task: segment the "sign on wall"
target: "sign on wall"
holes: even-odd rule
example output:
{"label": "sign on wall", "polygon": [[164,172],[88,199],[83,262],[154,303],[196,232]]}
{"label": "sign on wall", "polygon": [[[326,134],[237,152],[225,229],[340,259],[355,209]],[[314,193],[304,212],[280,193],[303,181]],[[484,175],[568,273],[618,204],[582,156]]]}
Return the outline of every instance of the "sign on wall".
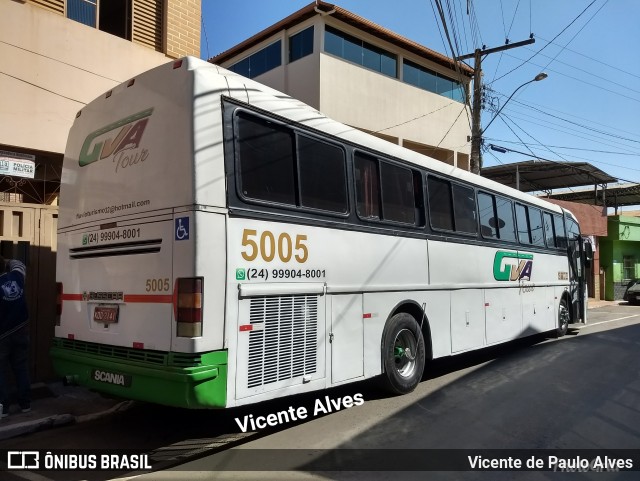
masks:
{"label": "sign on wall", "polygon": [[35,170],[35,156],[33,155],[0,150],[0,175],[5,175],[29,178],[34,178]]}

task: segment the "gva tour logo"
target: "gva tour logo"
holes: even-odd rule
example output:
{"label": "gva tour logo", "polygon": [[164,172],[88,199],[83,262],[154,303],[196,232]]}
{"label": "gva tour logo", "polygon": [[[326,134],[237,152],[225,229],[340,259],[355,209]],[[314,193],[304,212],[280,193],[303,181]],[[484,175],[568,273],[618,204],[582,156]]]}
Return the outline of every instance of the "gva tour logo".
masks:
{"label": "gva tour logo", "polygon": [[493,271],[495,280],[500,281],[504,281],[531,280],[533,261],[533,255],[513,252],[497,251],[494,258]]}
{"label": "gva tour logo", "polygon": [[79,165],[83,167],[99,160],[110,158],[115,165],[115,172],[145,161],[149,155],[148,149],[140,148],[140,142],[154,108],[150,108],[108,125],[90,134],[84,141],[79,157]]}

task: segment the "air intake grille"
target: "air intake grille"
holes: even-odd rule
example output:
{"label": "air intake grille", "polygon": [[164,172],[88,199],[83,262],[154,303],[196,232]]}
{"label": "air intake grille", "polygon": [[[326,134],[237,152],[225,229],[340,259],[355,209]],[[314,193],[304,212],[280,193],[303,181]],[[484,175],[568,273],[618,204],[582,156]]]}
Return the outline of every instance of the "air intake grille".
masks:
{"label": "air intake grille", "polygon": [[255,327],[250,333],[249,343],[248,386],[250,388],[315,373],[317,366],[318,306],[318,298],[314,296],[291,296],[285,297],[252,298],[250,306],[250,323]]}

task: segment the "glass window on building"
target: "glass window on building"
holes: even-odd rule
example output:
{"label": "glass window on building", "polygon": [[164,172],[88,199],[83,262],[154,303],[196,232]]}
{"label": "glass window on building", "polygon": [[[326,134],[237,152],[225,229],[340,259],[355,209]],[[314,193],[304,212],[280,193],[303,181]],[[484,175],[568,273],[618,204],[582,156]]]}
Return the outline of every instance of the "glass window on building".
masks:
{"label": "glass window on building", "polygon": [[125,39],[131,40],[131,19],[132,15],[131,0],[67,0],[66,14],[68,18],[89,26]]}
{"label": "glass window on building", "polygon": [[449,78],[408,60],[403,60],[403,81],[409,84],[454,100],[460,102],[464,102],[465,97],[464,92],[464,87],[461,83]]}
{"label": "glass window on building", "polygon": [[275,68],[282,64],[281,57],[281,48],[282,42],[279,40],[272,44],[227,68],[234,72],[249,78],[254,78]]}
{"label": "glass window on building", "polygon": [[630,280],[636,278],[635,265],[636,261],[634,256],[628,256],[624,255],[623,258],[623,280]]}
{"label": "glass window on building", "polygon": [[289,39],[289,61],[290,63],[313,53],[314,27],[312,26],[304,30],[291,36]]}
{"label": "glass window on building", "polygon": [[325,30],[325,44],[324,48],[325,52],[329,53],[361,66],[381,73],[388,76],[397,78],[397,57],[393,54],[332,27],[326,25]]}

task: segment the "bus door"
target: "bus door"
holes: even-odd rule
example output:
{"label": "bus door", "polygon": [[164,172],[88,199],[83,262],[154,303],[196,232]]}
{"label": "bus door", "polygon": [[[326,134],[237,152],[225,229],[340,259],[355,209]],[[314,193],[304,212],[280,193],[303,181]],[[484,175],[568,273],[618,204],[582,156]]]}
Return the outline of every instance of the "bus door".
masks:
{"label": "bus door", "polygon": [[584,248],[578,225],[573,219],[566,217],[567,225],[568,252],[569,270],[570,292],[572,304],[572,318],[573,322],[586,322],[586,301],[587,297],[586,288],[586,272],[584,260],[586,257]]}

